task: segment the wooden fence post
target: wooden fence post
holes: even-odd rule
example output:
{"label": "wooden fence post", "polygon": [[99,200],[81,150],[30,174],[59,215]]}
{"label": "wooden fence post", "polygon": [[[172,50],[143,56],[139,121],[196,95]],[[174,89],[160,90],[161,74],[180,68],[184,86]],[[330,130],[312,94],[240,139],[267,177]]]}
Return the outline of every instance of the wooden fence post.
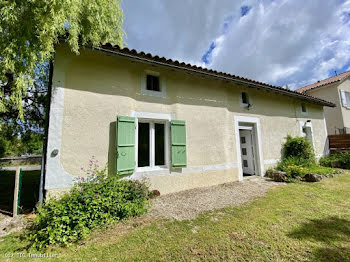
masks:
{"label": "wooden fence post", "polygon": [[19,213],[19,204],[20,196],[21,178],[21,169],[19,166],[16,168],[15,181],[14,191],[13,208],[13,217],[17,216]]}

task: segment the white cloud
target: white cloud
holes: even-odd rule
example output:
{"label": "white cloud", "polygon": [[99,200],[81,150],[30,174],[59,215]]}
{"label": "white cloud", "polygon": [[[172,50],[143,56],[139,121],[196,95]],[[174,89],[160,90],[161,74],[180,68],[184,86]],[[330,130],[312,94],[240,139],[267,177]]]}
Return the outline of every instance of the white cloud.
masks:
{"label": "white cloud", "polygon": [[[344,13],[350,12],[350,1],[330,0],[307,1],[303,0],[258,0],[240,1],[223,0],[219,2],[214,0],[195,0],[187,1],[153,0],[144,1],[127,0],[122,3],[125,16],[125,29],[128,36],[127,43],[129,47],[198,65],[203,65],[202,57],[209,49],[211,43],[215,43],[215,47],[210,53],[208,67],[246,77],[279,85],[287,84],[293,88],[302,86],[327,77],[330,71],[339,70],[350,62],[350,23]],[[241,17],[241,6],[247,6],[252,7],[245,16]]]}

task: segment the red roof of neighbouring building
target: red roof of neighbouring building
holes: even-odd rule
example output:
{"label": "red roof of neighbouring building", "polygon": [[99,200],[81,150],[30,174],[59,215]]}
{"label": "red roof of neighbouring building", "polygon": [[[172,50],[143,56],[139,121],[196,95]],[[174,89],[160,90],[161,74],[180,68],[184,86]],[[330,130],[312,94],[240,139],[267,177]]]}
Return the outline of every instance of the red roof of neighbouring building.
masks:
{"label": "red roof of neighbouring building", "polygon": [[347,72],[342,73],[326,79],[318,81],[317,82],[306,86],[298,89],[296,91],[300,93],[304,93],[313,89],[325,86],[336,82],[340,82],[350,76],[350,71],[345,71]]}

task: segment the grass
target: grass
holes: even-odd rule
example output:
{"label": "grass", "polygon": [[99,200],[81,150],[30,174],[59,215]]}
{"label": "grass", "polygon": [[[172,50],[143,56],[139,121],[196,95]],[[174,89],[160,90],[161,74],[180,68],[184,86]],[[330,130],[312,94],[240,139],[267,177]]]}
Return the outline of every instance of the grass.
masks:
{"label": "grass", "polygon": [[[266,261],[350,261],[350,175],[349,173],[317,183],[298,183],[274,188],[269,191],[267,195],[251,203],[235,208],[227,208],[205,213],[192,220],[179,221],[157,220],[152,221],[139,218],[129,220],[124,223],[119,223],[107,229],[96,232],[88,239],[66,248],[57,247],[44,251],[40,251],[58,255],[57,261],[179,261],[203,260]],[[13,235],[5,238],[0,244],[0,254],[35,253],[41,252],[25,249],[28,244],[20,235]],[[17,259],[21,261],[31,260],[25,258]]]}
{"label": "grass", "polygon": [[334,174],[334,172],[338,169],[316,165],[309,167],[306,168],[307,171],[305,172],[310,173],[318,174],[322,175],[329,176],[329,174]]}

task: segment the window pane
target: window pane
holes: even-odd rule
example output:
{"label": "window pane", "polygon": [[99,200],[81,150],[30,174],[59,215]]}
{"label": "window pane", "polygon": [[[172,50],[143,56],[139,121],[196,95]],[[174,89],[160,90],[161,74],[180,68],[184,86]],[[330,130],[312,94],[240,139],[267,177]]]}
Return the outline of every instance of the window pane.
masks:
{"label": "window pane", "polygon": [[247,151],[246,148],[242,148],[242,155],[247,155]]}
{"label": "window pane", "polygon": [[301,104],[302,110],[302,112],[306,112],[306,105],[305,104]]}
{"label": "window pane", "polygon": [[348,107],[350,103],[350,92],[345,92],[346,97],[346,101]]}
{"label": "window pane", "polygon": [[165,125],[163,124],[157,124],[156,122],[155,127],[155,164],[156,166],[161,165],[165,165]]}
{"label": "window pane", "polygon": [[147,90],[153,90],[153,86],[152,84],[153,80],[152,82],[152,76],[151,75],[147,75]]}
{"label": "window pane", "polygon": [[159,77],[151,75],[147,75],[147,84],[146,89],[149,90],[156,91],[160,91],[159,81]]}
{"label": "window pane", "polygon": [[248,161],[247,160],[243,160],[243,165],[244,167],[248,167]]}
{"label": "window pane", "polygon": [[245,144],[246,142],[246,141],[245,137],[241,137],[240,139],[242,144]]}
{"label": "window pane", "polygon": [[244,104],[248,104],[248,98],[247,93],[243,92],[242,93],[242,103]]}
{"label": "window pane", "polygon": [[150,166],[150,157],[149,152],[150,147],[149,130],[149,123],[139,123],[138,126],[138,167]]}

